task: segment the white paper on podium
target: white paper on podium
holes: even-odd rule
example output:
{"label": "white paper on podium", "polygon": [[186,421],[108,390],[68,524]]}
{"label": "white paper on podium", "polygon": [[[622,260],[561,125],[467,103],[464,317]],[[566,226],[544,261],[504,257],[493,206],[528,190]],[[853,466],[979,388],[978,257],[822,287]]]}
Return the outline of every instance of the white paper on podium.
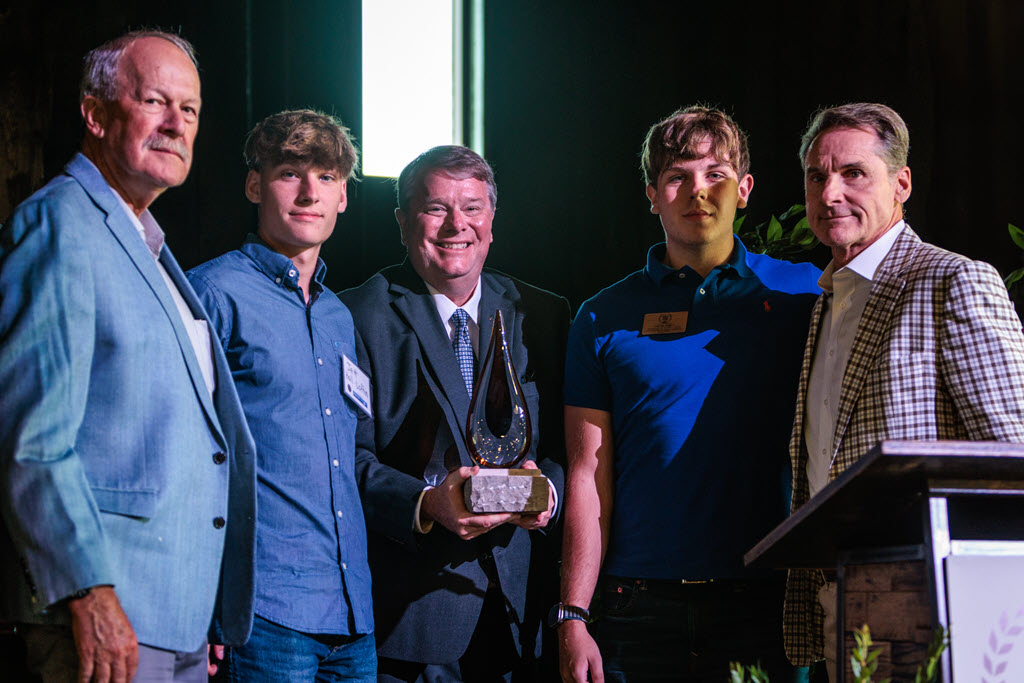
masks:
{"label": "white paper on podium", "polygon": [[1024,556],[953,555],[946,560],[947,583],[953,680],[959,683],[1019,683],[1024,681]]}

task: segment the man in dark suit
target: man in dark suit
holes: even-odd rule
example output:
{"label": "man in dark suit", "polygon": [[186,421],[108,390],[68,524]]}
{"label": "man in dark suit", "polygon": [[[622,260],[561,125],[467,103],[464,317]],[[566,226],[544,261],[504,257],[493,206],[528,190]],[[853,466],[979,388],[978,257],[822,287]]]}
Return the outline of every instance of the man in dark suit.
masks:
{"label": "man in dark suit", "polygon": [[[380,681],[537,680],[536,659],[540,649],[539,630],[544,603],[553,602],[552,562],[542,561],[555,556],[540,531],[552,523],[562,489],[564,450],[560,401],[569,312],[566,300],[483,267],[490,244],[497,192],[492,170],[483,158],[462,146],[433,147],[409,164],[399,176],[397,218],[409,256],[404,263],[384,269],[359,287],[339,294],[353,314],[361,366],[370,376],[374,421],[361,422],[357,468],[368,523]],[[474,376],[490,337],[492,318],[501,309],[510,351],[532,417],[533,439],[526,467],[539,467],[552,483],[548,510],[538,515],[468,513],[462,501],[463,483],[475,470],[464,438]],[[373,449],[376,461],[365,456]]]}

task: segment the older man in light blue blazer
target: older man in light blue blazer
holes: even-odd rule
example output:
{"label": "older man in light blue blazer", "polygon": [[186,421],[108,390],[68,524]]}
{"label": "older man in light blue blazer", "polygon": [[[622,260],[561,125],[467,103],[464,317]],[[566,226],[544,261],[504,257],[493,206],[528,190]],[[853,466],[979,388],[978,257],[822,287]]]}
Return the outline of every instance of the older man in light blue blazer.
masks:
{"label": "older man in light blue blazer", "polygon": [[163,240],[163,233],[146,208],[164,189],[183,183],[189,171],[200,106],[199,78],[190,44],[175,35],[136,31],[95,49],[87,58],[81,107],[86,129],[83,148],[59,176],[17,208],[0,235],[0,503],[0,620],[18,622],[28,649],[29,666],[45,680],[127,681],[137,673],[148,680],[206,680],[206,637],[216,610],[223,642],[242,643],[247,637],[251,620],[255,486],[252,443],[222,351],[210,341],[204,311]]}

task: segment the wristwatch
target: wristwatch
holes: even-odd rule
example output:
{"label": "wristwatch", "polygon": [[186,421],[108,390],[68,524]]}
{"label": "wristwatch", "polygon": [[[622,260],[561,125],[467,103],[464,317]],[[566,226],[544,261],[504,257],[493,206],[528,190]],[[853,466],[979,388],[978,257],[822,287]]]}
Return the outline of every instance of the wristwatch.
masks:
{"label": "wristwatch", "polygon": [[567,605],[560,602],[553,605],[548,615],[547,621],[548,627],[555,628],[565,621],[573,619],[585,622],[590,622],[590,614],[588,610],[577,606]]}

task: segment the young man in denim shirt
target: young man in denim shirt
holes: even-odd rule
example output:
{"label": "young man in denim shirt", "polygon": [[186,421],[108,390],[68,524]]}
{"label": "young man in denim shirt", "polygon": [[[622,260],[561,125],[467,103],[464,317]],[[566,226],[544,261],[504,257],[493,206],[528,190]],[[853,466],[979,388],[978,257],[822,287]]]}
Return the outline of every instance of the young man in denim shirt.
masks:
{"label": "young man in denim shirt", "polygon": [[191,270],[188,277],[207,310],[217,339],[224,348],[257,448],[258,486],[255,620],[248,644],[227,652],[228,676],[231,681],[375,681],[376,673],[370,574],[367,562],[365,525],[355,478],[355,435],[361,395],[358,376],[345,366],[356,359],[352,318],[347,308],[322,284],[326,268],[318,253],[347,205],[347,182],[356,170],[357,153],[346,128],[332,117],[308,110],[276,113],[255,126],[244,145],[248,168],[245,195],[259,207],[258,230],[239,248]]}

